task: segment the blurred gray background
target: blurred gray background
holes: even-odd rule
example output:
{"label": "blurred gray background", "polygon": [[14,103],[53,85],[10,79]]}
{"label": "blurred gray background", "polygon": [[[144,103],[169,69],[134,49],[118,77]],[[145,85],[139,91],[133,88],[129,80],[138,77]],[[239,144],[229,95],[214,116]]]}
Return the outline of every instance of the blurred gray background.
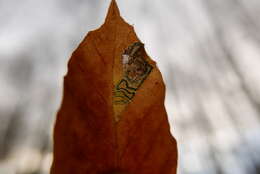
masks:
{"label": "blurred gray background", "polygon": [[[260,33],[260,0],[254,0],[153,0],[117,0],[122,15],[128,23],[133,24],[140,39],[145,43],[148,54],[156,61],[163,74],[167,87],[166,105],[173,135],[177,138],[179,147],[179,174],[260,174]],[[103,23],[110,0],[0,0],[0,174],[47,174],[52,160],[52,131],[56,113],[61,103],[63,77],[66,73],[67,62],[71,54],[82,40],[88,31],[96,29]]]}

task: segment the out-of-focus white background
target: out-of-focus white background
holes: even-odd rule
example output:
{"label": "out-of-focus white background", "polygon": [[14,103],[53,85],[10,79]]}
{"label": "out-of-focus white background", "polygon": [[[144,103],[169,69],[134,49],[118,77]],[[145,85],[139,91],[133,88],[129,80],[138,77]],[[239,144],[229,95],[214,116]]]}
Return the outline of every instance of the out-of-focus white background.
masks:
{"label": "out-of-focus white background", "polygon": [[[260,31],[260,0],[166,0],[162,1],[156,0],[117,0],[122,15],[128,23],[133,24],[140,39],[145,43],[148,54],[156,61],[164,77],[167,87],[166,105],[173,135],[177,138],[179,147],[179,174],[260,174],[260,168]],[[62,82],[71,53],[75,50],[88,31],[96,29],[103,23],[110,0],[0,0],[0,174],[47,174],[52,160],[52,130],[56,113],[60,105],[62,94]]]}

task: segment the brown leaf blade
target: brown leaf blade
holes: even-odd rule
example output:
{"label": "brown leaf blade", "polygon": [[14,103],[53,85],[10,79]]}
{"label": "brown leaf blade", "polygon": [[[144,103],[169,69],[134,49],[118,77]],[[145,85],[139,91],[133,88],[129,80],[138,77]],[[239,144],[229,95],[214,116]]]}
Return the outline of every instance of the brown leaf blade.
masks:
{"label": "brown leaf blade", "polygon": [[177,165],[177,147],[175,139],[171,135],[170,130],[164,105],[165,87],[161,74],[154,61],[153,62],[145,52],[144,47],[137,37],[132,26],[126,23],[121,17],[116,2],[112,0],[105,22],[99,29],[90,32],[74,52],[68,64],[68,72],[64,79],[64,87],[63,100],[59,111],[58,112],[54,130],[54,156],[51,174],[91,174],[114,173],[145,174],[175,174]]}

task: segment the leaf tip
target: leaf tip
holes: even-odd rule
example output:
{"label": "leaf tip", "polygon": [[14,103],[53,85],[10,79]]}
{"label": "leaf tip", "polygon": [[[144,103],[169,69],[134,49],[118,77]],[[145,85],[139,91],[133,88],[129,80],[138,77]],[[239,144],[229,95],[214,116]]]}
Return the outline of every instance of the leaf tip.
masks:
{"label": "leaf tip", "polygon": [[106,18],[105,22],[106,20],[106,22],[115,18],[120,17],[120,12],[116,2],[116,0],[112,0],[110,4],[110,5]]}

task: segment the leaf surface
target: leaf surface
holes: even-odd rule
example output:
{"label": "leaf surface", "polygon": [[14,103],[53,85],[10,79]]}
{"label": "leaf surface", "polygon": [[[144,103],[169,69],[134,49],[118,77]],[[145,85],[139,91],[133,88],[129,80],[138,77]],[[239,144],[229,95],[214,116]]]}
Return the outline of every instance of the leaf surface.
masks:
{"label": "leaf surface", "polygon": [[100,28],[94,31],[90,31],[80,45],[73,53],[68,64],[68,72],[64,79],[64,85],[63,100],[59,111],[58,112],[54,130],[54,157],[51,170],[51,174],[114,174],[118,173],[127,174],[175,174],[177,165],[177,147],[175,139],[171,136],[167,115],[164,104],[165,94],[165,86],[160,72],[156,64],[146,53],[143,45],[137,37],[132,26],[126,23],[120,15],[116,2],[112,0],[105,22]]}

